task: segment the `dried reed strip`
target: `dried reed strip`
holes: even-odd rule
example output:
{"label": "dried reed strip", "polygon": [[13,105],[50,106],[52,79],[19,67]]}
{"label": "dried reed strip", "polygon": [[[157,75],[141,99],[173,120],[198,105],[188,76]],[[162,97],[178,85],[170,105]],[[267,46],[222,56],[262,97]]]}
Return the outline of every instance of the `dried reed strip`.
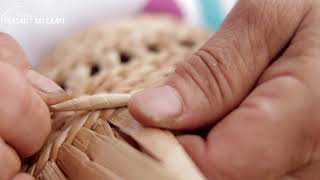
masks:
{"label": "dried reed strip", "polygon": [[59,132],[59,135],[55,138],[53,142],[51,151],[50,156],[50,160],[56,160],[58,153],[59,149],[64,142],[67,137],[69,132],[71,128],[72,127],[67,127],[67,128]]}
{"label": "dried reed strip", "polygon": [[55,162],[50,161],[48,162],[47,162],[43,169],[41,173],[38,177],[39,180],[68,180],[61,171]]}
{"label": "dried reed strip", "polygon": [[51,111],[70,111],[87,110],[104,109],[121,107],[126,106],[128,101],[131,96],[130,94],[98,94],[96,95],[88,96],[84,96],[80,97],[57,104],[50,107]]}
{"label": "dried reed strip", "polygon": [[50,144],[46,146],[45,149],[43,149],[36,163],[36,165],[34,171],[34,175],[39,175],[48,161],[49,160],[52,146],[52,144]]}
{"label": "dried reed strip", "polygon": [[64,142],[67,143],[71,144],[79,130],[82,128],[90,116],[93,116],[91,115],[95,113],[93,112],[89,112],[89,113],[82,115],[77,121],[73,121],[71,126],[69,127],[71,127],[66,138],[65,138]]}
{"label": "dried reed strip", "polygon": [[113,113],[114,113],[115,109],[108,109],[106,110],[101,110],[100,116],[99,117],[105,121],[110,118]]}
{"label": "dried reed strip", "polygon": [[114,136],[115,136],[113,131],[111,127],[107,122],[100,118],[99,118],[95,125],[92,128],[92,130],[102,135],[109,136],[114,138]]}
{"label": "dried reed strip", "polygon": [[95,125],[98,120],[99,116],[100,118],[101,112],[99,111],[93,111],[90,115],[87,120],[83,126],[84,127],[90,129]]}
{"label": "dried reed strip", "polygon": [[109,122],[116,126],[120,128],[120,130],[132,137],[134,140],[150,154],[154,157],[158,159],[163,163],[164,167],[168,169],[178,175],[181,179],[188,180],[201,180],[205,179],[193,162],[173,135],[168,131],[152,128],[145,127],[138,123],[130,114],[127,109],[119,109],[109,118]]}
{"label": "dried reed strip", "polygon": [[104,180],[108,179],[113,180],[122,180],[124,179],[120,177],[115,174],[109,170],[94,162],[90,160],[88,156],[76,148],[69,144],[66,143],[61,146],[59,150],[59,154],[57,159],[57,163],[60,168],[63,172],[68,178],[70,180]]}
{"label": "dried reed strip", "polygon": [[[85,152],[87,149],[90,143],[91,138],[91,134],[87,133],[87,134],[82,133],[82,134],[77,135],[72,143],[72,145],[78,149],[79,150],[83,152]],[[81,128],[79,132],[80,133],[89,129],[84,128]],[[78,137],[81,136],[81,138]]]}
{"label": "dried reed strip", "polygon": [[[126,143],[113,138],[107,136],[103,136],[98,134],[93,131],[84,128],[79,131],[76,137],[78,140],[78,142],[86,142],[86,146],[81,146],[82,148],[85,147],[84,151],[91,160],[109,170],[119,176],[125,179],[135,179],[170,180],[178,180],[181,179],[168,171],[155,160],[140,152]],[[78,147],[75,145],[76,149]]]}
{"label": "dried reed strip", "polygon": [[76,112],[70,111],[67,111],[63,112],[58,112],[53,114],[51,118],[52,120],[52,130],[53,132],[61,129],[66,123],[71,122],[69,121],[75,117],[73,116],[77,113]]}

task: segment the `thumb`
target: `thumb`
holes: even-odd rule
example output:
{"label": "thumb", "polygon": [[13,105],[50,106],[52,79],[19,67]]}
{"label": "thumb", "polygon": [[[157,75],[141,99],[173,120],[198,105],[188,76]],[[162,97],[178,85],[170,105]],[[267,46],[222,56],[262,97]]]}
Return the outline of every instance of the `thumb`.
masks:
{"label": "thumb", "polygon": [[[186,129],[197,128],[215,122],[230,111],[237,106],[253,87],[256,81],[260,75],[269,64],[271,59],[275,58],[290,40],[303,17],[306,11],[305,4],[301,1],[297,1],[290,7],[282,1],[273,1],[273,3],[265,3],[262,1],[238,1],[235,7],[226,19],[220,30],[200,49],[189,58],[179,64],[174,73],[168,76],[159,86],[144,90],[134,95],[129,102],[129,108],[132,115],[137,119],[148,125],[166,128],[179,129]],[[282,14],[284,6],[286,14]],[[298,7],[299,11],[295,11]]]}

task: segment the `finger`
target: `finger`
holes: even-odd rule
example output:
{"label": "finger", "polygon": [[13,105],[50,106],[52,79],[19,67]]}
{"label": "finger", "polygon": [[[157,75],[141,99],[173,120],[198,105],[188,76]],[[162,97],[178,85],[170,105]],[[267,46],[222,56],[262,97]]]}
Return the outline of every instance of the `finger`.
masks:
{"label": "finger", "polygon": [[47,78],[32,70],[30,65],[24,52],[20,46],[12,37],[7,34],[0,32],[0,62],[4,62],[9,64],[16,68],[26,76],[32,86],[36,89],[37,93],[41,96],[46,103],[50,105],[60,102],[66,99],[69,96],[63,91],[64,90],[51,80]]}
{"label": "finger", "polygon": [[28,174],[24,173],[19,173],[18,175],[14,176],[12,180],[35,180],[35,178]]}
{"label": "finger", "polygon": [[205,173],[203,174],[209,174],[206,172],[210,172],[212,168],[211,166],[205,165],[208,158],[208,153],[206,152],[207,150],[206,143],[202,137],[195,135],[182,135],[177,137],[180,143],[191,157],[201,171]]}
{"label": "finger", "polygon": [[167,78],[161,86],[142,91],[133,96],[129,103],[130,112],[139,120],[148,125],[177,129],[194,128],[215,122],[238,105],[253,87],[258,78],[267,66],[269,65],[270,61],[276,57],[290,40],[310,7],[310,1],[303,1],[295,0],[290,3],[276,0],[266,1],[240,0],[226,19],[220,30],[197,52],[178,66],[175,72]]}
{"label": "finger", "polygon": [[238,180],[245,179],[249,180],[262,179],[277,179],[288,172],[303,165],[308,162],[307,157],[303,157],[303,155],[309,154],[314,144],[304,130],[307,128],[304,120],[312,117],[305,117],[306,114],[310,114],[311,107],[310,98],[306,89],[297,83],[295,80],[286,77],[273,80],[260,86],[243,102],[239,108],[234,111],[219,123],[210,133],[205,143],[194,146],[195,140],[187,137],[183,139],[186,149],[190,154],[198,166],[201,167],[205,175],[212,179]]}
{"label": "finger", "polygon": [[[41,146],[50,130],[50,126],[51,126],[48,108],[41,98],[27,82],[20,71],[19,73],[17,69],[8,64],[2,63],[0,61],[0,81],[2,84],[0,87],[0,95],[1,99],[0,104],[0,136],[3,137],[8,144],[15,148],[18,153],[23,156],[27,156],[36,152]],[[7,80],[9,76],[10,80]]]}
{"label": "finger", "polygon": [[[320,64],[319,60],[320,54],[318,50],[320,47],[319,34],[320,24],[316,20],[320,18],[320,14],[316,13],[310,12],[305,18],[287,50],[262,76],[258,82],[258,86],[244,101],[239,107],[224,119],[210,132],[206,142],[200,144],[198,139],[187,137],[183,137],[182,141],[188,151],[198,165],[203,168],[204,173],[211,178],[220,179],[231,179],[236,180],[245,179],[249,180],[258,179],[278,179],[282,180],[305,179],[312,179],[319,176],[319,165],[318,161],[320,152],[319,141],[320,113],[317,111],[320,104],[320,86],[318,79],[320,72]],[[315,12],[319,12],[319,6],[313,6]]]}
{"label": "finger", "polygon": [[0,138],[0,179],[2,179],[4,180],[12,178],[15,174],[19,172],[20,166],[21,164],[20,159],[16,152],[8,145],[4,142],[4,140]]}
{"label": "finger", "polygon": [[12,65],[22,72],[25,71],[26,71],[30,68],[30,64],[28,63],[27,58],[25,54],[22,50],[21,46],[9,35],[5,33],[0,32],[0,61],[5,62]]}
{"label": "finger", "polygon": [[51,105],[59,103],[64,101],[68,99],[69,98],[69,94],[68,94],[58,85],[53,81],[35,71],[31,69],[27,71],[26,75],[25,75],[28,81],[32,86],[35,90],[37,93],[47,105]]}

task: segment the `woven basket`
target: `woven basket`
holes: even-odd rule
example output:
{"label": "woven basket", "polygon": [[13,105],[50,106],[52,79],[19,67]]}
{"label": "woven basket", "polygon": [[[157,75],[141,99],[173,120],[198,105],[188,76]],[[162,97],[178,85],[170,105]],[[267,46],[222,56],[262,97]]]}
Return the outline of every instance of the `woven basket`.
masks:
{"label": "woven basket", "polygon": [[149,86],[173,71],[177,62],[187,56],[200,46],[209,36],[208,32],[184,24],[170,17],[154,16],[144,16],[99,26],[81,33],[66,41],[56,49],[39,65],[38,70],[58,83],[73,96],[78,98],[52,106],[52,131],[41,151],[23,164],[23,170],[31,174],[38,179],[61,180],[136,179],[169,179],[196,180],[204,178],[175,138],[173,134],[169,131],[145,127],[138,123],[129,113],[126,107],[127,101],[132,93]]}

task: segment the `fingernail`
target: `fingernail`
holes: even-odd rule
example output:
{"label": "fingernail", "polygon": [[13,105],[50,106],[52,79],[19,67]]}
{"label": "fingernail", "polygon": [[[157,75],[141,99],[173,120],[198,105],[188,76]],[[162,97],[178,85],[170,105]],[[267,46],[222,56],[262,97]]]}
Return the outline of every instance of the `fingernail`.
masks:
{"label": "fingernail", "polygon": [[182,111],[182,104],[181,99],[175,89],[169,86],[162,86],[164,87],[151,88],[138,93],[137,94],[133,96],[133,99],[136,103],[140,111],[144,114],[151,120],[157,123],[170,120],[175,117],[179,115]]}
{"label": "fingernail", "polygon": [[28,70],[26,76],[28,80],[32,85],[35,88],[45,93],[52,94],[64,94],[65,92],[62,88],[53,81],[50,79],[44,76],[33,70]]}

